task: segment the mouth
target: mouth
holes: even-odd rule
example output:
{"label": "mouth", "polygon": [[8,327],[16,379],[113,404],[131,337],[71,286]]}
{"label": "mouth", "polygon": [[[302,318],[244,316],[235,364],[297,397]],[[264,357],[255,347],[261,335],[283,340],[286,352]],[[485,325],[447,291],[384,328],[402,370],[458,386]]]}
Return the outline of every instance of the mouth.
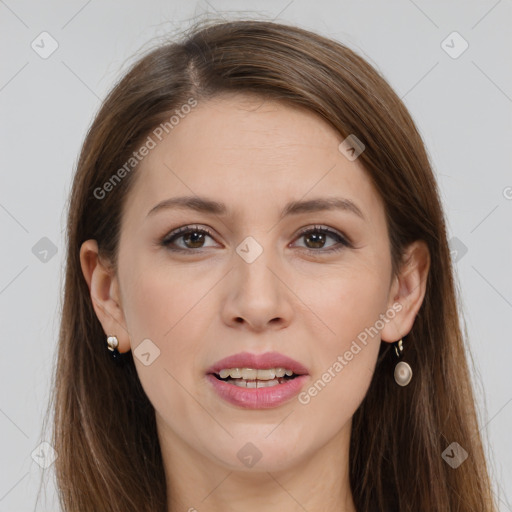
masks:
{"label": "mouth", "polygon": [[216,363],[206,371],[206,376],[217,396],[229,403],[241,408],[252,409],[264,409],[278,407],[287,402],[299,393],[309,379],[310,375],[306,367],[294,360],[276,352],[271,352],[263,354],[254,354],[245,352],[228,357]]}
{"label": "mouth", "polygon": [[295,379],[298,375],[291,370],[286,368],[279,367],[277,368],[263,369],[241,368],[223,369],[216,373],[211,374],[219,380],[242,388],[261,388],[272,387],[284,384],[289,381]]}

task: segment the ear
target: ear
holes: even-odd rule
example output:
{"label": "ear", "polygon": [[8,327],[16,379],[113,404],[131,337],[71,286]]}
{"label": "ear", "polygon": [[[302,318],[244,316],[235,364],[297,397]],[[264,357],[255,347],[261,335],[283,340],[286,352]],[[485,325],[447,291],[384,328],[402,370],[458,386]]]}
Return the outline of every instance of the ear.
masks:
{"label": "ear", "polygon": [[98,253],[98,246],[96,240],[91,239],[83,242],[80,251],[80,256],[81,268],[89,288],[93,307],[106,335],[105,342],[107,336],[115,335],[119,340],[118,352],[127,352],[130,348],[130,342],[120,298],[118,279],[113,270],[108,266],[103,264],[100,260]]}
{"label": "ear", "polygon": [[417,314],[423,301],[426,289],[426,283],[430,266],[430,255],[427,244],[421,240],[417,240],[408,246],[403,256],[401,267],[393,281],[388,298],[388,308],[392,308],[394,303],[396,314],[391,322],[386,323],[381,332],[381,341],[392,342],[397,341],[409,333],[412,328]]}

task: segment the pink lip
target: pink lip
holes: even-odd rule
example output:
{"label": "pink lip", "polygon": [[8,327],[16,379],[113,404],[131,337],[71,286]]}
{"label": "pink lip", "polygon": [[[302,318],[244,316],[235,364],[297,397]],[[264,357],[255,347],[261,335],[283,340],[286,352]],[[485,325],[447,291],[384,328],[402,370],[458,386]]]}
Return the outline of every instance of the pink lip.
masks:
{"label": "pink lip", "polygon": [[[223,359],[217,362],[207,370],[207,378],[219,396],[233,405],[248,409],[265,409],[279,406],[298,394],[309,377],[308,370],[303,365],[288,357],[276,352],[268,352],[260,355],[243,352]],[[260,388],[243,388],[218,379],[214,374],[223,369],[236,368],[245,368],[264,369],[281,367],[292,370],[298,376],[294,378],[276,386]]]}
{"label": "pink lip", "polygon": [[264,369],[281,367],[292,370],[296,375],[304,375],[309,373],[307,369],[300,363],[286,356],[277,352],[269,352],[262,354],[255,354],[247,352],[243,352],[225,358],[218,361],[206,371],[207,374],[218,373],[223,369],[236,368],[243,368]]}
{"label": "pink lip", "polygon": [[212,374],[208,374],[206,377],[220,397],[232,404],[247,409],[267,409],[279,406],[299,393],[309,376],[305,375],[298,376],[293,379],[281,384],[272,387],[256,388],[242,388],[218,379]]}

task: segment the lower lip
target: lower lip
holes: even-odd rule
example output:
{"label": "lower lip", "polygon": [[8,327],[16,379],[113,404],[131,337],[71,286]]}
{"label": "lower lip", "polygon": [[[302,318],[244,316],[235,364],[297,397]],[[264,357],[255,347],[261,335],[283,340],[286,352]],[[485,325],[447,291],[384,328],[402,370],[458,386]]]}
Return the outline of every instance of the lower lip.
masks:
{"label": "lower lip", "polygon": [[219,396],[231,404],[248,409],[265,409],[277,407],[286,402],[298,394],[309,376],[305,375],[298,376],[281,384],[270,387],[256,388],[243,388],[218,379],[212,374],[207,374],[207,378]]}

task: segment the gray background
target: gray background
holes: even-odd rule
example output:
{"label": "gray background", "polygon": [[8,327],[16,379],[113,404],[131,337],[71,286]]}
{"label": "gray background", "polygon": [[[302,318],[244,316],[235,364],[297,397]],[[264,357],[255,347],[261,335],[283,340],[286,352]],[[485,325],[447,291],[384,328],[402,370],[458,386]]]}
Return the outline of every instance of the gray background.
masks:
{"label": "gray background", "polygon": [[[274,2],[201,0],[196,2],[158,1],[32,1],[0,0],[0,42],[3,56],[0,72],[1,149],[0,224],[2,243],[0,251],[0,326],[2,354],[0,361],[1,396],[0,401],[0,512],[57,510],[50,468],[43,470],[31,456],[43,439],[40,426],[46,405],[59,324],[58,314],[64,257],[65,204],[80,146],[101,100],[136,54],[156,38],[184,27],[193,16],[207,11],[217,16],[262,17],[298,24],[344,42],[376,66],[406,103],[426,143],[437,176],[446,211],[467,330],[482,433],[502,511],[512,511],[512,389],[510,371],[512,352],[509,322],[512,317],[512,178],[510,154],[512,106],[511,37],[512,6],[510,0],[433,2],[405,0],[382,2],[280,0]],[[48,480],[46,497],[35,504],[41,478]],[[58,44],[57,50],[45,59],[39,53],[51,50],[50,36],[39,36],[45,30]],[[455,31],[470,45],[461,55],[463,40],[448,36]]]}

